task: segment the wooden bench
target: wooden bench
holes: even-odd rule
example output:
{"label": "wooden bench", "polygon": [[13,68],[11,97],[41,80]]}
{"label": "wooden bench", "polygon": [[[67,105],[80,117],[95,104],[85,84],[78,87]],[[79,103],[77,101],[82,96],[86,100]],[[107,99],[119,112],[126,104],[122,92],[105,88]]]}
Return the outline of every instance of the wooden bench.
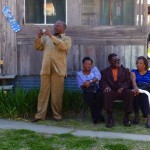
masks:
{"label": "wooden bench", "polygon": [[4,86],[0,86],[0,90],[9,90],[13,89],[14,85],[2,85]]}
{"label": "wooden bench", "polygon": [[9,90],[13,89],[14,85],[9,85],[8,82],[10,80],[15,79],[16,75],[0,75],[0,90],[3,90],[1,89],[5,90]]}

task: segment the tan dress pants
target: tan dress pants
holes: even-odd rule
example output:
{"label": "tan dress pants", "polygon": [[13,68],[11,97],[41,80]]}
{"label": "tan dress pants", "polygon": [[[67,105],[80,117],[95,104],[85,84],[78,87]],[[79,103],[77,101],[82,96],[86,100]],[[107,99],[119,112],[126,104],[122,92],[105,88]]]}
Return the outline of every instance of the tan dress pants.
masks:
{"label": "tan dress pants", "polygon": [[41,75],[41,85],[39,94],[38,98],[37,115],[36,113],[35,118],[44,120],[46,115],[48,104],[50,94],[51,96],[51,105],[53,116],[53,118],[58,119],[62,119],[62,100],[64,88],[64,77],[59,75],[55,73],[54,73],[50,75]]}

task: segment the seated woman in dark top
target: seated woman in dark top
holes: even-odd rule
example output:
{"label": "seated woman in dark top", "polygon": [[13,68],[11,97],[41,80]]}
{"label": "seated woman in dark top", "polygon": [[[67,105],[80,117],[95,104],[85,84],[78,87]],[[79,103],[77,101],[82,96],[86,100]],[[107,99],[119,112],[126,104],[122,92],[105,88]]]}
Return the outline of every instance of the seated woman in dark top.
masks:
{"label": "seated woman in dark top", "polygon": [[101,113],[103,106],[102,92],[100,90],[98,81],[99,82],[101,80],[101,76],[100,72],[97,67],[92,67],[93,61],[90,57],[86,57],[82,60],[83,66],[83,70],[78,72],[77,73],[76,75],[79,88],[81,88],[83,92],[83,98],[86,103],[87,103],[90,108],[91,113],[92,115],[93,123],[95,124],[101,121],[102,122],[106,121]]}
{"label": "seated woman in dark top", "polygon": [[150,71],[148,69],[148,62],[146,58],[142,56],[140,56],[139,58],[138,56],[136,63],[137,69],[133,69],[131,72],[131,76],[133,87],[134,88],[133,91],[135,96],[133,104],[135,115],[135,117],[133,121],[134,124],[138,124],[139,122],[139,107],[140,107],[143,114],[143,117],[147,118],[147,120],[146,127],[150,128],[150,107],[149,100],[147,94],[143,93],[142,92],[141,94],[139,89],[145,90],[150,92]]}

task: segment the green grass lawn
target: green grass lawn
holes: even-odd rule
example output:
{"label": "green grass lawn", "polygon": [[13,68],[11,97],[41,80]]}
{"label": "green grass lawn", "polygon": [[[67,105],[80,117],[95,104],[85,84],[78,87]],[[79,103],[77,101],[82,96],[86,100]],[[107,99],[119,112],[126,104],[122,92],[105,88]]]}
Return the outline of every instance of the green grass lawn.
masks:
{"label": "green grass lawn", "polygon": [[[95,138],[83,137],[76,137],[70,134],[52,135],[39,134],[31,131],[25,130],[0,130],[0,150],[150,150],[150,142],[144,142],[128,140],[112,139]],[[140,125],[133,125],[130,127],[126,127],[122,124],[123,116],[123,109],[122,104],[117,104],[114,108],[114,112],[115,126],[109,129],[105,127],[105,123],[102,123],[94,125],[92,122],[90,113],[88,112],[86,116],[85,121],[82,120],[82,113],[81,111],[82,107],[81,94],[77,95],[77,93],[72,93],[68,92],[70,93],[66,93],[65,102],[63,106],[63,121],[59,122],[55,122],[51,117],[50,110],[46,113],[50,116],[48,116],[45,121],[38,122],[37,124],[41,124],[49,126],[68,127],[74,129],[80,129],[97,131],[120,132],[127,133],[146,134],[150,134],[150,129],[145,128],[146,120],[141,115]],[[5,118],[9,118],[18,120],[31,121],[33,118],[36,110],[38,91],[34,90],[30,92],[23,90],[17,89],[14,95],[12,92],[5,95],[2,90],[0,93],[0,117]],[[131,118],[131,122],[134,117],[132,113]],[[105,111],[104,113],[105,119],[106,117]]]}
{"label": "green grass lawn", "polygon": [[77,137],[70,134],[51,135],[41,134],[36,133],[32,131],[24,130],[0,130],[0,150],[149,150],[150,144],[149,142],[144,142],[128,140],[113,139],[101,139],[97,138],[81,137]]}
{"label": "green grass lawn", "polygon": [[[103,131],[120,132],[127,133],[144,134],[150,134],[150,129],[146,128],[146,119],[141,116],[140,122],[139,125],[135,125],[133,124],[129,127],[124,126],[122,122],[123,118],[123,114],[122,110],[115,110],[114,113],[115,124],[114,127],[110,128],[106,128],[105,125],[105,123],[101,123],[97,124],[96,125],[92,123],[91,116],[89,112],[88,113],[85,119],[85,121],[82,120],[82,113],[76,114],[77,115],[69,114],[63,116],[63,121],[59,122],[55,122],[52,118],[48,117],[45,121],[38,122],[38,124],[42,124],[50,126],[53,125],[51,126],[67,127],[75,129],[81,129],[97,131]],[[132,113],[130,119],[132,121],[134,117],[134,116]],[[106,118],[106,114],[104,113],[105,118]],[[27,120],[30,121],[30,119]]]}

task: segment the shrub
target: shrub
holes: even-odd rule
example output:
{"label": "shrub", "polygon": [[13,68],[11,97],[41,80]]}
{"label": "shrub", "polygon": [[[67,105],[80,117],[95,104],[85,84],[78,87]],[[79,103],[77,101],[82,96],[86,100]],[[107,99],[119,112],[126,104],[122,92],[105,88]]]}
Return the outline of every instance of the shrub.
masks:
{"label": "shrub", "polygon": [[2,90],[0,92],[0,115],[3,117],[8,117],[12,118],[21,117],[26,118],[24,117],[30,116],[28,115],[34,111],[35,111],[37,98],[38,94],[38,90],[34,89],[33,89],[29,91],[22,89],[16,88],[14,92],[9,90],[10,91],[6,91]]}
{"label": "shrub", "polygon": [[82,93],[80,91],[74,90],[66,90],[64,91],[63,100],[63,113],[65,113],[69,111],[75,112],[79,112],[81,110],[82,106]]}
{"label": "shrub", "polygon": [[[34,89],[28,90],[17,88],[13,91],[7,90],[9,91],[1,90],[0,93],[0,115],[1,117],[14,118],[21,117],[25,118],[30,116],[31,115],[36,113],[37,103],[39,89]],[[67,113],[69,111],[77,112],[81,109],[82,103],[82,96],[80,91],[74,91],[66,90],[64,91],[63,100],[63,113]]]}
{"label": "shrub", "polygon": [[117,143],[119,144],[107,144],[103,147],[106,148],[109,150],[130,150],[130,148],[125,145],[121,144]]}

